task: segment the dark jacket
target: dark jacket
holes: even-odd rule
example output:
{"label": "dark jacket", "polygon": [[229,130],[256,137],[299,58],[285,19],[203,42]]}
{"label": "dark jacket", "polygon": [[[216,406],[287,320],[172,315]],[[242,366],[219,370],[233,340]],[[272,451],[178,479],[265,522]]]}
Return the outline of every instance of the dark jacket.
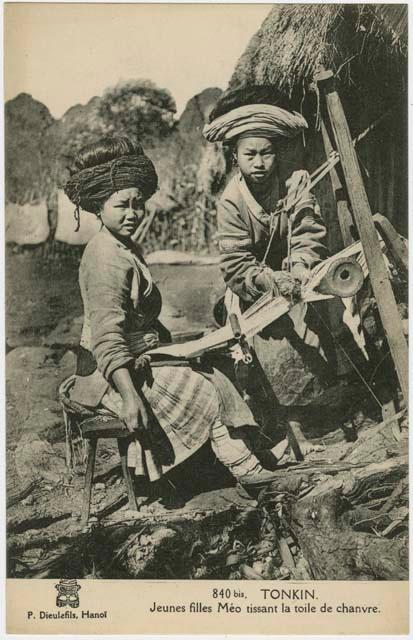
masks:
{"label": "dark jacket", "polygon": [[[111,382],[112,372],[121,367],[129,367],[134,363],[136,356],[157,346],[160,339],[168,333],[158,320],[162,303],[161,296],[141,255],[132,245],[129,249],[104,227],[88,244],[83,255],[79,272],[79,279],[84,307],[84,319],[75,385],[70,395],[71,399],[85,406],[93,408],[100,403]],[[228,426],[237,427],[256,424],[251,412],[231,383],[221,372],[210,366],[207,370],[199,369],[199,373],[211,381],[215,386],[219,399],[221,420]],[[192,433],[193,426],[187,425],[186,437]],[[174,377],[179,376],[179,371],[172,369]],[[180,428],[180,435],[185,434],[185,428]],[[181,400],[185,403],[185,393]],[[152,407],[155,414],[157,407]]]}
{"label": "dark jacket", "polygon": [[[86,246],[80,265],[79,280],[84,307],[84,321],[80,345],[76,381],[71,394],[72,399],[86,406],[93,407],[98,405],[107,389],[114,371],[121,367],[128,367],[133,363],[137,354],[157,345],[157,334],[154,330],[161,307],[161,295],[152,281],[150,273],[138,251],[127,247],[104,227]],[[139,341],[146,344],[146,348],[136,348]]]}
{"label": "dark jacket", "polygon": [[[242,175],[238,174],[231,179],[221,197],[218,207],[217,216],[221,267],[226,285],[245,302],[250,303],[263,294],[255,286],[254,279],[264,268],[260,263],[265,253],[270,236],[270,215],[258,203],[250,192]],[[311,194],[307,194],[295,207],[291,220],[292,224],[291,243],[291,264],[301,263],[310,268],[326,257],[325,237],[326,231],[316,200]],[[272,270],[282,270],[288,255],[288,215],[283,211],[274,217],[275,233],[266,263]],[[274,209],[279,196],[278,184],[276,180],[268,199]]]}

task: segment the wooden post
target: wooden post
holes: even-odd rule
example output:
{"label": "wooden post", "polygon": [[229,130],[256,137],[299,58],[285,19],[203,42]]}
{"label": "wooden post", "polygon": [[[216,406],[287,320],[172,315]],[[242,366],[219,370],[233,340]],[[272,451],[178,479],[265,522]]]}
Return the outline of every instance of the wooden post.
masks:
{"label": "wooden post", "polygon": [[[330,216],[327,222],[329,233],[329,249],[332,254],[338,253],[343,247],[349,246],[352,242],[350,227],[352,220],[347,201],[344,196],[344,191],[336,170],[333,166],[330,172],[330,178],[336,204],[336,216]],[[343,327],[343,313],[344,307],[342,301],[338,298],[334,298],[328,301],[329,316],[332,333],[337,340]],[[335,348],[337,363],[337,371],[338,375],[348,375],[352,369],[351,365],[348,360],[344,355],[341,349]],[[327,159],[334,150],[323,118],[321,121],[321,131]]]}
{"label": "wooden post", "polygon": [[387,247],[396,266],[403,272],[408,272],[408,248],[407,243],[403,237],[398,234],[391,223],[386,217],[379,213],[376,213],[373,217],[375,224],[378,228],[381,235]]}
{"label": "wooden post", "polygon": [[[337,207],[337,216],[342,238],[342,242],[345,248],[346,247],[353,243],[354,240],[351,234],[351,227],[353,223],[352,217],[344,191],[342,184],[335,168],[333,167],[330,172],[330,177]],[[321,122],[321,129],[326,155],[328,158],[333,149],[327,129],[323,120]],[[334,247],[336,253],[344,247],[338,245],[337,249]]]}
{"label": "wooden post", "polygon": [[407,405],[408,401],[408,349],[395,299],[373,221],[371,210],[361,175],[359,165],[344,111],[338,94],[335,88],[334,77],[332,71],[326,71],[319,74],[317,78],[317,84],[324,94],[326,99],[327,107],[339,154],[353,213],[360,237],[369,271],[370,279],[382,322],[388,341],[403,395]]}

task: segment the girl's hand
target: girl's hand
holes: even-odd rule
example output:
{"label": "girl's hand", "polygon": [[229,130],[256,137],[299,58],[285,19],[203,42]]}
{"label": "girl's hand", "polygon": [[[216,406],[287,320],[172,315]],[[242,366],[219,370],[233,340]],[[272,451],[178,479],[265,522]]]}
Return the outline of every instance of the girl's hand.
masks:
{"label": "girl's hand", "polygon": [[304,286],[309,281],[311,274],[310,270],[304,265],[299,263],[297,263],[292,267],[291,272],[294,278],[298,279]]}
{"label": "girl's hand", "polygon": [[114,371],[113,376],[113,381],[122,398],[122,408],[119,416],[125,423],[129,431],[132,433],[136,431],[147,431],[149,428],[149,418],[144,399],[134,385],[129,370],[123,367]]}
{"label": "girl's hand", "polygon": [[280,295],[289,298],[295,298],[300,296],[300,288],[293,275],[286,271],[274,271],[268,268],[257,275],[255,279],[255,284],[258,289],[264,291],[270,291],[275,297]]}
{"label": "girl's hand", "polygon": [[120,417],[125,423],[129,431],[132,433],[136,431],[146,431],[149,426],[149,420],[147,411],[144,403],[141,397],[137,394],[125,396],[122,403],[122,408],[120,413]]}

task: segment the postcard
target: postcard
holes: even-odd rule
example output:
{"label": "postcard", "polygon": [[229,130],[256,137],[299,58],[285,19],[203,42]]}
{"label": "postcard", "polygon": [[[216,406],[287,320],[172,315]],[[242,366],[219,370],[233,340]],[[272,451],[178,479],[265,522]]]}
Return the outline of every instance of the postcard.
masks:
{"label": "postcard", "polygon": [[5,3],[5,175],[7,563],[7,633],[16,634],[404,635],[409,633],[408,490],[408,193],[407,4],[231,4],[9,3]]}

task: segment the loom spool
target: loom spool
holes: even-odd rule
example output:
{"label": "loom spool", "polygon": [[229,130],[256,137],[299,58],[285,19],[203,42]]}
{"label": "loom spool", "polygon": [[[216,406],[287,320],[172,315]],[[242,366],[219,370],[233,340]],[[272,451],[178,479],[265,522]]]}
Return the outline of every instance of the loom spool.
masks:
{"label": "loom spool", "polygon": [[349,258],[341,258],[331,263],[328,268],[327,272],[320,282],[316,289],[320,293],[337,296],[342,298],[351,297],[357,293],[362,286],[364,279],[363,271],[356,260]]}

